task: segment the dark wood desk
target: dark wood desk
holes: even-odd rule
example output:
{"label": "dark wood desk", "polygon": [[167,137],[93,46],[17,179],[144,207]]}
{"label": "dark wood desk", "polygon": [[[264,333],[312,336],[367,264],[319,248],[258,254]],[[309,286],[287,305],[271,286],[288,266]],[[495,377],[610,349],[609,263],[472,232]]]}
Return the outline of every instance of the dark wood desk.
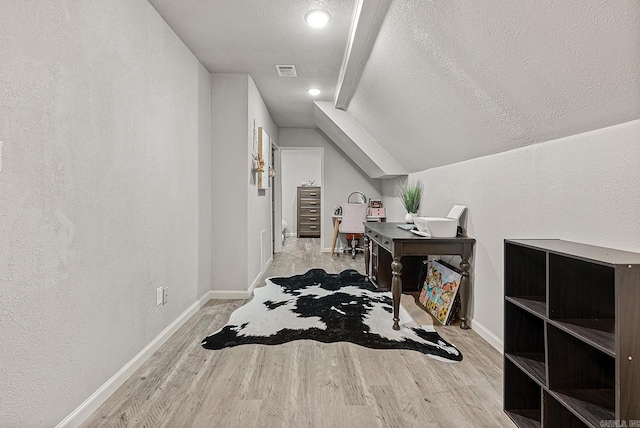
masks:
{"label": "dark wood desk", "polygon": [[[365,223],[365,246],[369,249],[369,244],[376,245],[381,249],[388,251],[391,255],[391,290],[393,298],[393,329],[399,330],[399,307],[402,290],[402,268],[401,257],[406,256],[452,255],[458,255],[462,258],[459,266],[462,276],[460,286],[460,316],[462,321],[461,328],[468,329],[468,304],[470,288],[470,268],[469,259],[472,255],[475,239],[467,237],[445,238],[425,238],[399,228],[397,225],[402,223],[388,223]],[[365,251],[365,268],[367,276],[369,275],[370,251]]]}

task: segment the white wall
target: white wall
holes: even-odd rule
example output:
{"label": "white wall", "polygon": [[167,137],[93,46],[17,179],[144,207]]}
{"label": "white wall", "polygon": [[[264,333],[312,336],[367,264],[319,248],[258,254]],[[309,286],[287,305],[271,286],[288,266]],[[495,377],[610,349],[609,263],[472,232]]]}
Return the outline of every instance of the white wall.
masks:
{"label": "white wall", "polygon": [[[247,266],[247,272],[248,278],[251,282],[249,286],[255,283],[272,256],[272,229],[271,206],[272,178],[268,189],[258,191],[257,174],[249,171],[252,159],[251,154],[253,149],[254,123],[256,128],[256,136],[258,127],[263,127],[271,139],[277,144],[278,138],[278,129],[274,123],[259,92],[252,78],[248,75],[248,116],[245,127],[247,131],[245,142],[246,146],[246,153],[243,165],[247,190],[248,231]],[[265,247],[261,248],[261,235],[264,231],[265,235]]]}
{"label": "white wall", "polygon": [[[0,188],[0,323],[2,332],[0,404],[0,426],[55,426],[118,371],[208,289],[207,256],[199,251],[208,245],[208,230],[199,228],[207,214],[208,164],[199,160],[209,145],[209,74],[145,0],[117,0],[86,2],[55,0],[44,2],[3,2],[0,18],[0,138],[4,143]],[[169,302],[156,308],[155,288],[169,287]]]}
{"label": "white wall", "polygon": [[198,157],[199,215],[198,221],[199,261],[199,267],[198,296],[202,296],[210,291],[212,283],[211,275],[212,265],[212,170],[211,166],[212,152],[211,125],[211,75],[203,69],[199,81],[200,87],[199,112],[198,125],[199,135],[198,139],[199,149]]}
{"label": "white wall", "polygon": [[246,164],[247,147],[248,74],[214,74],[211,78],[212,134],[212,150],[211,154],[212,170],[212,290],[247,290],[248,284],[246,257],[248,242],[247,228],[249,215],[247,208],[247,175],[250,167],[242,168]]}
{"label": "white wall", "polygon": [[247,292],[261,274],[264,267],[261,260],[261,232],[266,230],[267,251],[270,258],[271,236],[271,190],[258,190],[256,174],[250,171],[254,139],[253,127],[264,127],[271,138],[277,141],[278,132],[251,77],[246,74],[214,74],[211,81],[212,125],[212,150],[211,154],[212,170],[212,289],[219,294],[230,291]]}
{"label": "white wall", "polygon": [[315,185],[320,186],[322,175],[321,169],[322,165],[322,155],[321,148],[313,148],[309,149],[281,149],[282,191],[282,217],[288,224],[287,231],[290,236],[297,236],[297,188],[302,182],[315,181]]}
{"label": "white wall", "polygon": [[[407,176],[394,179],[383,180],[383,185],[382,189],[383,197],[383,204],[385,208],[385,213],[388,221],[397,222],[401,222],[405,221],[405,216],[407,212],[398,196],[400,190],[402,186],[407,184],[408,178]],[[427,215],[424,205],[424,200],[422,200],[418,215]]]}
{"label": "white wall", "polygon": [[[495,346],[501,348],[503,336],[503,240],[509,238],[556,238],[631,251],[640,252],[640,223],[637,218],[640,210],[640,119],[615,126],[530,146],[520,149],[411,174],[410,179],[420,179],[425,183],[424,212],[430,215],[446,215],[452,205],[458,203],[468,206],[467,222],[468,234],[477,240],[473,259],[474,287],[471,308],[472,327]],[[387,204],[392,204],[395,197],[386,197]]]}
{"label": "white wall", "polygon": [[323,133],[317,129],[295,128],[281,128],[279,135],[279,144],[282,151],[288,147],[324,147],[323,196],[323,209],[322,232],[323,240],[322,245],[323,251],[330,251],[333,230],[332,215],[335,207],[347,201],[349,194],[354,191],[362,191],[369,198],[382,198],[382,185],[381,180],[371,179],[358,167]]}

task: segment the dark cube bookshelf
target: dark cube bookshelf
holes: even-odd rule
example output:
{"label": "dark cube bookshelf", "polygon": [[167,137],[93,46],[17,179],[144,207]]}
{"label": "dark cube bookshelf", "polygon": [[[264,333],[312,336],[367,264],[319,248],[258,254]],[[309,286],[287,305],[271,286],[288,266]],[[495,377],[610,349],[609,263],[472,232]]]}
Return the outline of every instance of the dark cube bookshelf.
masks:
{"label": "dark cube bookshelf", "polygon": [[626,425],[640,427],[640,254],[559,240],[504,240],[505,313],[504,323],[504,410],[518,427],[594,427]]}

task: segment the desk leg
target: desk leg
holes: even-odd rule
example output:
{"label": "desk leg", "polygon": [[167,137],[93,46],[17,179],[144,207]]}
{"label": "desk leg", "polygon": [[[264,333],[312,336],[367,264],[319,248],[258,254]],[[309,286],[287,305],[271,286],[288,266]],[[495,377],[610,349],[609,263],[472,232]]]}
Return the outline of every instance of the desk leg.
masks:
{"label": "desk leg", "polygon": [[400,330],[399,321],[399,309],[402,291],[402,284],[401,275],[402,265],[400,261],[400,257],[395,257],[391,264],[392,274],[392,279],[391,288],[393,300],[393,330]]}
{"label": "desk leg", "polygon": [[461,272],[462,276],[460,286],[460,311],[461,323],[460,328],[465,329],[469,329],[468,318],[468,306],[470,290],[469,291],[470,285],[469,275],[470,265],[467,258],[462,258],[459,265]]}
{"label": "desk leg", "polygon": [[364,240],[364,250],[365,272],[368,279],[370,278],[369,276],[370,252],[370,240],[366,234],[365,233]]}
{"label": "desk leg", "polygon": [[339,225],[340,221],[336,218],[335,220],[334,218],[334,230],[332,244],[331,251],[331,255],[335,254],[334,253],[336,243],[339,229]]}

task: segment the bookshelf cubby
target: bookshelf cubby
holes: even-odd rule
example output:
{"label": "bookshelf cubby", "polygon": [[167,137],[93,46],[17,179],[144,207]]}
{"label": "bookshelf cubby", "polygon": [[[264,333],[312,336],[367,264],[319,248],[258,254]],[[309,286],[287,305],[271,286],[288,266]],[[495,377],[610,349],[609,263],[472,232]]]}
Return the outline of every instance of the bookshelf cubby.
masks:
{"label": "bookshelf cubby", "polygon": [[[505,307],[505,318],[509,319],[510,323],[505,325],[505,348],[505,353],[508,359],[515,364],[519,366],[532,375],[535,380],[542,385],[546,384],[545,328],[543,320],[514,304],[507,303]],[[520,334],[523,331],[528,331],[527,335]]]}
{"label": "bookshelf cubby", "polygon": [[543,394],[543,402],[545,426],[553,426],[565,428],[578,428],[587,427],[587,425],[572,413],[563,405],[558,402],[552,395],[545,391]]}
{"label": "bookshelf cubby", "polygon": [[521,369],[509,360],[505,360],[504,370],[505,376],[509,377],[511,381],[511,393],[505,396],[504,403],[505,411],[509,416],[518,426],[525,427],[541,427],[541,399],[542,387],[531,378]]}
{"label": "bookshelf cubby", "polygon": [[640,426],[640,344],[640,258],[640,254],[559,240],[504,240],[504,276],[505,280],[504,319],[504,409],[518,427],[602,427],[612,423]]}

